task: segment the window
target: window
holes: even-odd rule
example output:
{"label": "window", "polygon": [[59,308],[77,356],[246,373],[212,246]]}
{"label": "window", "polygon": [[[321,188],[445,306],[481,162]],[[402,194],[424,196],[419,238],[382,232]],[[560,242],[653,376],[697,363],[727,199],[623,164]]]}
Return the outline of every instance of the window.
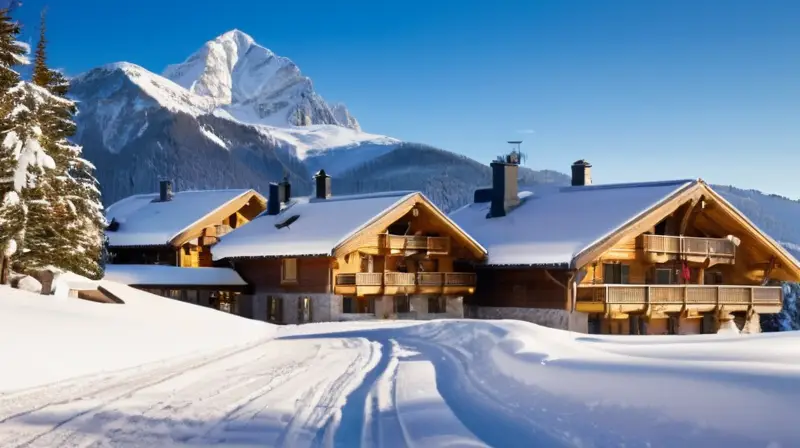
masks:
{"label": "window", "polygon": [[411,313],[410,305],[410,301],[409,297],[405,296],[397,296],[394,300],[395,309],[395,313],[399,314],[402,313]]}
{"label": "window", "polygon": [[706,271],[704,274],[704,283],[710,285],[719,285],[723,283],[722,273],[717,271]]}
{"label": "window", "polygon": [[181,290],[168,290],[168,297],[173,299],[180,300],[181,298]]}
{"label": "window", "polygon": [[287,258],[282,260],[281,271],[281,283],[297,283],[297,258]]}
{"label": "window", "polygon": [[446,313],[446,299],[443,295],[438,297],[432,297],[428,298],[428,313]]}
{"label": "window", "polygon": [[352,297],[343,297],[342,302],[342,312],[346,314],[354,313],[355,311],[355,299]]}
{"label": "window", "polygon": [[312,322],[311,298],[307,297],[300,297],[298,300],[298,323]]}
{"label": "window", "polygon": [[603,282],[607,284],[629,284],[629,265],[616,263],[617,264],[604,263],[604,271]]}
{"label": "window", "polygon": [[374,298],[369,298],[343,297],[342,308],[342,312],[348,314],[374,314]]}
{"label": "window", "polygon": [[267,296],[267,322],[282,322],[282,298],[271,296]]}
{"label": "window", "polygon": [[673,284],[673,270],[668,268],[656,268],[655,271],[655,284]]}
{"label": "window", "polygon": [[198,291],[196,290],[187,290],[186,293],[186,301],[190,303],[197,304],[198,302]]}

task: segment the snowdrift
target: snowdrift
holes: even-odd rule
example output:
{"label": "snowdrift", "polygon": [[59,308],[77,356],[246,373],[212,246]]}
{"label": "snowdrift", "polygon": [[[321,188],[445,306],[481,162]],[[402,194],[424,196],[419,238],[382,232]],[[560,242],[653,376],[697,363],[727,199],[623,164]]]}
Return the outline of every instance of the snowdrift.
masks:
{"label": "snowdrift", "polygon": [[163,360],[217,350],[270,337],[274,332],[274,326],[266,323],[245,319],[214,310],[160,297],[116,283],[103,281],[101,285],[125,301],[124,305],[95,303],[73,298],[40,295],[0,286],[0,392],[36,386],[78,376],[134,367]]}
{"label": "snowdrift", "polygon": [[[574,446],[671,446],[794,446],[797,433],[795,411],[800,398],[800,333],[794,332],[752,335],[642,336],[596,336],[559,331],[519,321],[442,321],[406,329],[408,335],[440,348],[442,357],[457,360],[466,383],[496,400],[497,412],[511,422],[522,417],[534,427]],[[512,443],[502,437],[495,442]]]}

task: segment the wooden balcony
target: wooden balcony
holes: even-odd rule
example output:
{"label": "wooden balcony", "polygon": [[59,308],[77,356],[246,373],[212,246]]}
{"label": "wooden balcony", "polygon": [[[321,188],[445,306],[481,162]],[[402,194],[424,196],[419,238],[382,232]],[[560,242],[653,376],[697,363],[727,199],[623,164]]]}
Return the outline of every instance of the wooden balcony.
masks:
{"label": "wooden balcony", "polygon": [[678,257],[684,257],[691,261],[702,262],[708,259],[714,264],[724,263],[733,264],[735,260],[736,246],[732,241],[724,238],[705,238],[646,234],[642,236],[641,247],[648,261],[655,263],[661,263],[672,260]]}
{"label": "wooden balcony", "polygon": [[609,284],[578,286],[576,305],[576,311],[590,313],[601,313],[607,316],[624,318],[631,313],[642,313],[656,317],[665,317],[667,313],[676,313],[685,312],[690,316],[699,316],[699,313],[715,311],[728,312],[754,310],[759,313],[776,313],[782,311],[783,291],[781,287],[725,285],[631,285]]}
{"label": "wooden balcony", "polygon": [[418,252],[434,255],[445,255],[450,253],[451,243],[449,237],[408,236],[384,234],[379,234],[367,240],[363,246],[364,252],[377,255],[398,254],[406,254]]}
{"label": "wooden balcony", "polygon": [[476,278],[475,273],[442,272],[408,273],[394,272],[378,273],[338,274],[336,278],[335,294],[360,296],[369,295],[425,294],[470,294],[474,292]]}

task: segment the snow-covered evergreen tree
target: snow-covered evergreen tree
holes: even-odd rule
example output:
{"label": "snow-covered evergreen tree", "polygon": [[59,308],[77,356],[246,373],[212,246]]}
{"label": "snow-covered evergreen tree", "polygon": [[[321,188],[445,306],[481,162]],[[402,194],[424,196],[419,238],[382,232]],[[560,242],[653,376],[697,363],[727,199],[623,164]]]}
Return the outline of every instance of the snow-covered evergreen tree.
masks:
{"label": "snow-covered evergreen tree", "polygon": [[93,175],[94,166],[82,157],[82,148],[68,140],[77,132],[73,119],[76,109],[75,104],[66,98],[69,83],[62,74],[47,67],[46,60],[46,21],[43,13],[33,70],[33,83],[47,92],[47,99],[40,112],[44,144],[47,151],[54,159],[55,169],[46,173],[48,184],[54,187],[50,200],[51,210],[55,218],[49,243],[55,250],[50,262],[53,266],[93,278],[100,278],[103,273],[103,250],[105,221],[97,182]]}
{"label": "snow-covered evergreen tree", "polygon": [[21,112],[20,94],[18,90],[20,83],[20,76],[14,69],[15,65],[27,63],[28,47],[16,40],[20,30],[19,25],[12,20],[7,9],[2,9],[0,13],[0,250],[18,246],[16,239],[22,230],[24,212],[18,192],[15,188],[15,177],[22,148],[19,144],[20,135],[11,131],[17,122],[13,115]]}

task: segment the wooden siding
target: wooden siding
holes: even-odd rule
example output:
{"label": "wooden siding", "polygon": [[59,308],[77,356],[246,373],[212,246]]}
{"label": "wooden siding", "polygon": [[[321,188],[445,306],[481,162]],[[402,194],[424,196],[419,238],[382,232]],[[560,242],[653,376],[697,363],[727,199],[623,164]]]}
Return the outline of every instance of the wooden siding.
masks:
{"label": "wooden siding", "polygon": [[297,259],[297,283],[281,284],[281,258],[247,259],[235,261],[235,268],[245,281],[252,285],[255,293],[284,292],[311,293],[327,293],[331,291],[331,269],[332,259],[324,257],[306,257]]}
{"label": "wooden siding", "polygon": [[472,296],[465,299],[466,303],[471,305],[495,307],[516,307],[550,309],[567,309],[567,285],[569,272],[565,270],[549,270],[552,276],[560,285],[549,278],[544,269],[533,268],[525,269],[484,269],[477,269],[477,283],[475,292]]}

